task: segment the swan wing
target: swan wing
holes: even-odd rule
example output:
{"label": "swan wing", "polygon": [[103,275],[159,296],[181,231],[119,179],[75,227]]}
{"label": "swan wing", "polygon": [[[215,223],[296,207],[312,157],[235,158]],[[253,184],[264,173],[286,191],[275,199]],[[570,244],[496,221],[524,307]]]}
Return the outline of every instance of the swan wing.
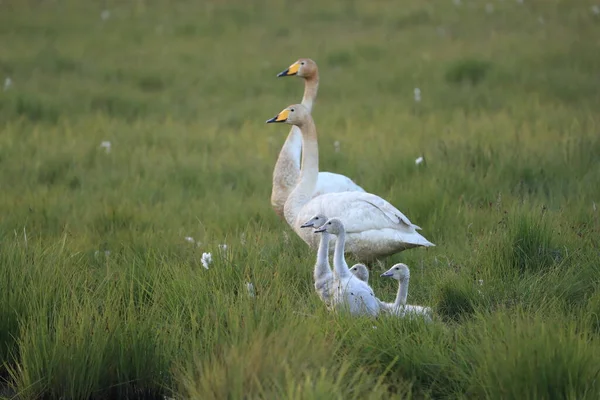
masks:
{"label": "swan wing", "polygon": [[319,212],[329,218],[341,218],[347,233],[360,232],[387,228],[412,232],[421,228],[411,223],[405,215],[385,200],[373,194],[358,192],[345,192],[341,193],[330,193],[315,197],[304,206],[299,214],[299,220],[306,221]]}

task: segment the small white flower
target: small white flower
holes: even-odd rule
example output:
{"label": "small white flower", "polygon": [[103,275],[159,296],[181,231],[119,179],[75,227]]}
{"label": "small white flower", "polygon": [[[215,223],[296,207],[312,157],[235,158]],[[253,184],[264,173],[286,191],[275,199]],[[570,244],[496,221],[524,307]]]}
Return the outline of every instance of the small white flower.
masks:
{"label": "small white flower", "polygon": [[205,269],[209,269],[209,266],[212,262],[212,257],[211,253],[206,253],[206,252],[202,254],[201,261],[202,264]]}
{"label": "small white flower", "polygon": [[593,211],[597,211],[597,207],[595,202],[593,202]]}
{"label": "small white flower", "polygon": [[4,91],[8,90],[12,85],[12,79],[10,77],[6,77],[4,83]]}
{"label": "small white flower", "polygon": [[106,153],[110,153],[111,149],[111,142],[109,141],[102,141],[100,145],[100,147],[105,149]]}
{"label": "small white flower", "polygon": [[415,88],[414,91],[414,98],[415,102],[420,102],[421,100],[421,90],[419,88]]}
{"label": "small white flower", "polygon": [[541,15],[538,19],[538,21],[540,24],[544,24],[545,22],[544,16],[543,18]]}
{"label": "small white flower", "polygon": [[248,282],[247,281],[246,286],[249,296],[254,298],[255,296],[255,292],[254,285],[252,283]]}
{"label": "small white flower", "polygon": [[524,0],[517,0],[517,3],[522,4],[524,3]]}
{"label": "small white flower", "polygon": [[110,12],[109,10],[105,10],[101,12],[100,16],[102,20],[108,20],[106,19],[110,18]]}
{"label": "small white flower", "polygon": [[372,326],[372,330],[373,328],[374,330],[379,328],[376,327],[378,326]]}
{"label": "small white flower", "polygon": [[244,245],[246,244],[246,237],[245,233],[241,233],[240,238],[240,242],[243,246]]}
{"label": "small white flower", "polygon": [[453,3],[457,6],[461,5],[461,0],[453,0]]}
{"label": "small white flower", "polygon": [[334,151],[337,152],[335,153],[340,152],[340,142],[336,140],[334,143]]}
{"label": "small white flower", "polygon": [[596,5],[593,5],[591,8],[592,13],[596,15],[599,15],[600,13],[600,6]]}
{"label": "small white flower", "polygon": [[415,160],[415,164],[418,165],[422,164],[424,160],[425,159],[421,156],[419,157]]}
{"label": "small white flower", "polygon": [[188,242],[191,243],[195,243],[195,242],[194,238],[190,236],[186,236],[184,239]]}
{"label": "small white flower", "polygon": [[484,282],[484,280],[483,279],[479,279],[478,282],[480,286],[483,286]]}
{"label": "small white flower", "polygon": [[223,251],[226,251],[227,249],[227,244],[221,244],[217,246],[219,247],[219,249]]}
{"label": "small white flower", "polygon": [[488,5],[487,3],[485,9],[488,14],[490,14],[494,12],[494,6],[492,4],[488,3]]}

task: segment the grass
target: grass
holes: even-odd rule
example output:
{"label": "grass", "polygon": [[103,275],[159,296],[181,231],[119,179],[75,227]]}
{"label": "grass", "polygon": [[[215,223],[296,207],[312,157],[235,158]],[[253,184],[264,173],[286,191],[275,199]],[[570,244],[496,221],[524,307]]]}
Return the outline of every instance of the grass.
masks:
{"label": "grass", "polygon": [[[292,398],[385,398],[596,399],[600,394],[600,261],[600,167],[599,108],[600,104],[600,17],[592,12],[592,1],[493,1],[431,2],[413,0],[360,2],[192,1],[4,1],[0,5],[0,84],[10,77],[12,85],[0,93],[0,360],[1,394],[9,398]],[[380,299],[392,300],[397,286],[376,276],[397,261],[411,266],[410,303],[434,307],[435,324],[389,318],[372,321],[328,314],[311,286],[314,255],[270,208],[271,172],[288,127],[266,126],[263,121],[301,98],[301,80],[274,76],[299,57],[312,57],[320,66],[321,86],[314,114],[320,138],[321,170],[340,172],[399,207],[437,247],[405,251],[373,267],[371,283]],[[213,264],[203,268],[202,253],[212,252]],[[256,287],[256,297],[248,297],[246,282]],[[422,101],[414,102],[414,88],[421,89]],[[110,140],[111,151],[99,146]]]}

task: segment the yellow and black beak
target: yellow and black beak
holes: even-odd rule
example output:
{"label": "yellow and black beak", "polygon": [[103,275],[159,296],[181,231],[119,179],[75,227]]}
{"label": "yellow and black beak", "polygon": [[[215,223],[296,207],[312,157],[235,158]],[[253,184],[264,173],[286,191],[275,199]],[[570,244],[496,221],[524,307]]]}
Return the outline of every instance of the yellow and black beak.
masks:
{"label": "yellow and black beak", "polygon": [[277,77],[279,77],[292,76],[297,75],[298,72],[300,67],[300,63],[298,62],[295,63],[290,66],[290,67],[283,71],[278,74]]}
{"label": "yellow and black beak", "polygon": [[287,121],[289,114],[290,111],[288,109],[284,109],[284,110],[274,117],[266,121],[266,123],[281,123]]}

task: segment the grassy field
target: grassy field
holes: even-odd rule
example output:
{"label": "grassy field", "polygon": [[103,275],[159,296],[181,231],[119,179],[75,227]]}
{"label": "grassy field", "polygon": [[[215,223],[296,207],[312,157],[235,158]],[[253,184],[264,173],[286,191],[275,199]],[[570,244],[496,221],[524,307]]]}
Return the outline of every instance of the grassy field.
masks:
{"label": "grassy field", "polygon": [[[118,1],[2,0],[0,4],[0,214],[0,390],[10,398],[193,398],[379,399],[390,398],[595,399],[600,396],[600,12],[587,0],[338,1]],[[393,300],[397,282],[379,278],[379,274],[400,260],[412,268],[409,303],[432,306],[436,315],[434,324],[388,318],[372,321],[329,314],[313,291],[312,271],[315,255],[270,208],[271,171],[290,126],[265,125],[265,120],[302,97],[302,80],[274,76],[300,57],[314,58],[321,70],[320,94],[313,114],[320,136],[321,170],[346,174],[368,191],[380,195],[401,209],[437,247],[408,250],[372,267],[371,284],[380,299]],[[212,253],[213,263],[206,270],[200,261],[204,252]],[[256,297],[248,296],[246,282],[254,284]],[[414,88],[421,89],[421,102],[414,101]]]}

